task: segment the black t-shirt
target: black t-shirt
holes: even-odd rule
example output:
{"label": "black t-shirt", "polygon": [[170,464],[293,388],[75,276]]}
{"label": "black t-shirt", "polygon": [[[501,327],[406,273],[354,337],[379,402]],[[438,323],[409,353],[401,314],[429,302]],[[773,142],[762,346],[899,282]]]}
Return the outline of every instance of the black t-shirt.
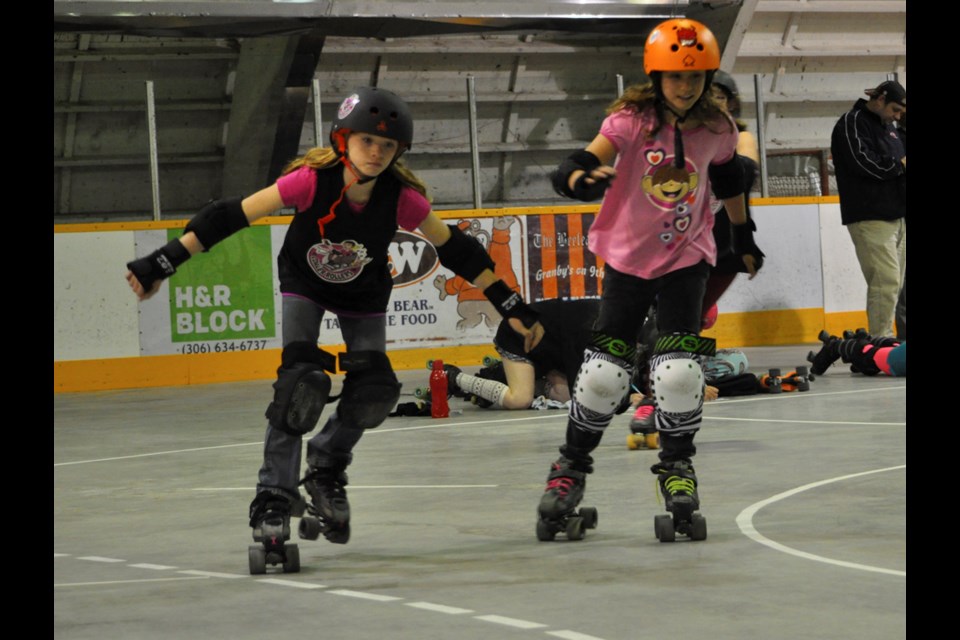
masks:
{"label": "black t-shirt", "polygon": [[329,213],[331,205],[339,198],[344,186],[342,166],[338,164],[328,168],[317,170],[316,196],[310,208],[294,215],[278,257],[278,269],[281,292],[301,295],[334,312],[385,313],[393,285],[388,258],[388,250],[398,228],[397,206],[402,185],[392,173],[386,172],[378,177],[369,201],[361,211],[355,212],[345,199],[335,208],[335,218],[324,225],[323,238],[317,221]]}

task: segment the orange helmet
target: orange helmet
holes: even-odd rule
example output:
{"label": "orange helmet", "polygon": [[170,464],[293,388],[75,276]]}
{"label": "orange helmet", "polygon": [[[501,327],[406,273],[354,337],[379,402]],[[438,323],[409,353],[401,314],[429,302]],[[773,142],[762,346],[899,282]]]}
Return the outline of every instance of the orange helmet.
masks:
{"label": "orange helmet", "polygon": [[644,49],[644,69],[647,76],[653,72],[702,70],[709,71],[718,69],[720,65],[720,50],[714,34],[703,24],[692,19],[680,18],[665,21],[656,26],[647,37]]}

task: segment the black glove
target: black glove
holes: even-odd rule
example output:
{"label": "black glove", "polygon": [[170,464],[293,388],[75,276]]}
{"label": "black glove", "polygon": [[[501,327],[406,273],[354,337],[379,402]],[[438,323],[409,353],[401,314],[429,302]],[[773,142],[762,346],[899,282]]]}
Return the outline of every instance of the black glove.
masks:
{"label": "black glove", "polygon": [[134,275],[143,287],[145,292],[149,292],[157,281],[168,278],[176,272],[176,268],[190,258],[190,253],[177,238],[163,247],[142,258],[128,262],[126,266]]}
{"label": "black glove", "polygon": [[531,328],[539,321],[539,314],[526,304],[520,295],[509,288],[502,280],[498,280],[483,291],[484,295],[490,300],[503,318],[518,318],[527,329]]}
{"label": "black glove", "polygon": [[735,254],[739,256],[749,255],[754,257],[755,263],[755,268],[758,272],[763,263],[763,259],[765,255],[759,248],[754,241],[753,233],[756,227],[753,220],[749,219],[746,223],[738,225],[731,223],[731,251]]}

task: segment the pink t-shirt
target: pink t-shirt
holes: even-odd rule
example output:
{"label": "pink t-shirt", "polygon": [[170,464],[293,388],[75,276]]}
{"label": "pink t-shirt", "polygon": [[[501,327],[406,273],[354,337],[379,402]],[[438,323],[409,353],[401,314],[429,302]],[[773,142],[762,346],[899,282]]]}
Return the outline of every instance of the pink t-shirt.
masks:
{"label": "pink t-shirt", "polygon": [[618,153],[615,165],[617,175],[606,193],[600,209],[589,231],[589,248],[617,271],[646,279],[653,279],[704,260],[713,266],[716,261],[716,248],[712,233],[713,213],[710,208],[710,184],[708,169],[710,164],[722,164],[734,157],[737,141],[737,130],[733,123],[718,122],[683,131],[684,169],[674,167],[674,127],[665,124],[652,140],[645,135],[654,127],[655,113],[652,107],[640,113],[630,110],[614,112],[604,120],[599,132],[612,143]]}
{"label": "pink t-shirt", "polygon": [[[307,210],[312,204],[316,195],[316,173],[311,168],[303,166],[288,174],[282,176],[276,181],[284,206],[295,207],[300,212]],[[401,189],[398,202],[397,221],[399,226],[408,230],[413,230],[421,225],[431,210],[430,203],[424,196],[411,187],[404,185]],[[347,203],[356,211],[362,211],[363,206]]]}

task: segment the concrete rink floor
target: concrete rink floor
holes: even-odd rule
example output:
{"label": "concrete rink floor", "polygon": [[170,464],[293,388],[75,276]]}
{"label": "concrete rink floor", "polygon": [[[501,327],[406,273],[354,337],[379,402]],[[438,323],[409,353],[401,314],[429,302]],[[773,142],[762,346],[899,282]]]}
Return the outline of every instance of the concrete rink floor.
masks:
{"label": "concrete rink floor", "polygon": [[[247,511],[261,458],[265,408],[273,392],[268,381],[54,396],[54,637],[75,639],[334,637],[344,639],[406,639],[628,640],[646,638],[772,639],[881,639],[906,637],[906,379],[856,375],[841,364],[815,380],[810,392],[733,398],[707,403],[695,460],[709,539],[661,544],[654,535],[653,518],[663,512],[650,468],[657,452],[627,450],[628,414],[616,417],[594,455],[596,462],[583,505],[599,509],[599,525],[581,541],[537,541],[535,508],[565,427],[565,411],[486,411],[453,399],[451,406],[463,412],[445,420],[397,416],[364,436],[349,470],[353,536],[347,545],[297,539],[302,571],[285,575],[275,566],[264,576],[249,576]],[[802,364],[810,345],[746,349],[753,373]],[[427,372],[399,372],[407,402],[415,387],[426,384]]]}

